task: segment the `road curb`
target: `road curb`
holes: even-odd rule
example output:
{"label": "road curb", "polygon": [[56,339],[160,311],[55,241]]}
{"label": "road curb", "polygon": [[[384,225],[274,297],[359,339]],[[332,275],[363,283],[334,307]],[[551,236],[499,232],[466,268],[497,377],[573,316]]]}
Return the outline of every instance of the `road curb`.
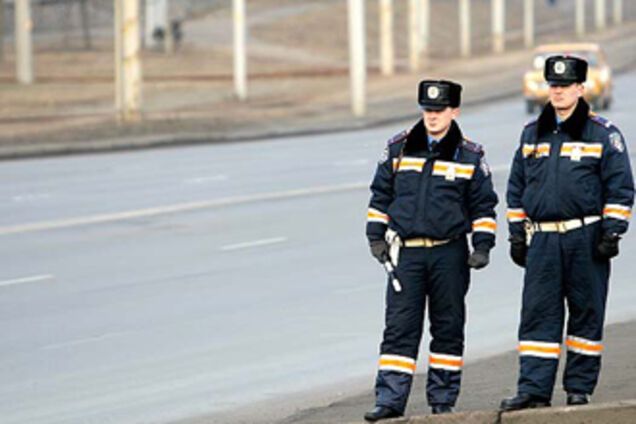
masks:
{"label": "road curb", "polygon": [[481,411],[463,412],[446,415],[432,416],[419,416],[407,418],[401,418],[382,421],[387,424],[543,424],[547,423],[556,424],[597,424],[601,423],[622,424],[632,424],[636,422],[636,400],[625,400],[616,402],[573,407],[558,407],[534,409],[514,412],[500,413],[496,411]]}

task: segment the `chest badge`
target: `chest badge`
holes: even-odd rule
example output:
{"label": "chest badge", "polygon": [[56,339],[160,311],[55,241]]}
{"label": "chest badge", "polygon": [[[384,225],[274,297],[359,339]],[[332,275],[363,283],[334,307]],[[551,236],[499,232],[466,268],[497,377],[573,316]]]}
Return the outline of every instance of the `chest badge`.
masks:
{"label": "chest badge", "polygon": [[456,177],[456,171],[454,166],[448,166],[448,167],[445,174],[445,179],[448,181],[455,181]]}
{"label": "chest badge", "polygon": [[582,150],[580,146],[574,146],[572,149],[571,156],[571,160],[579,162],[581,159],[582,154]]}

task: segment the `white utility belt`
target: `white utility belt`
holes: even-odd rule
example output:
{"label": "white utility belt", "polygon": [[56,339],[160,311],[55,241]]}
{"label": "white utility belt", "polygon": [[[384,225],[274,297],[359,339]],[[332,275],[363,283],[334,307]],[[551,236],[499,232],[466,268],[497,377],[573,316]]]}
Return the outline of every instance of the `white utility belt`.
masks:
{"label": "white utility belt", "polygon": [[552,232],[565,233],[569,231],[577,229],[586,225],[592,224],[601,220],[601,216],[587,216],[589,217],[579,218],[561,221],[547,222],[527,222],[526,230],[532,233],[535,232]]}
{"label": "white utility belt", "polygon": [[385,234],[385,239],[389,245],[389,253],[390,261],[393,267],[397,267],[399,258],[400,249],[405,247],[408,248],[418,247],[431,248],[445,244],[451,241],[453,239],[447,239],[439,240],[428,238],[417,238],[402,240],[399,236],[397,232],[389,228]]}

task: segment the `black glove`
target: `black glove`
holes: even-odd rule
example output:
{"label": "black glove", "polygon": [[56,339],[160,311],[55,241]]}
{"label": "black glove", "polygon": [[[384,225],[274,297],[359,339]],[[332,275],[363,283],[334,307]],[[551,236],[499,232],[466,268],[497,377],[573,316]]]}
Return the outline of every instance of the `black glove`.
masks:
{"label": "black glove", "polygon": [[601,259],[610,259],[618,255],[619,251],[618,244],[621,236],[614,234],[604,234],[602,237],[600,242],[597,246],[597,253]]}
{"label": "black glove", "polygon": [[510,256],[515,264],[521,267],[525,267],[526,263],[526,259],[528,247],[527,246],[525,236],[521,235],[513,235],[509,238],[510,246]]}
{"label": "black glove", "polygon": [[389,260],[389,248],[388,243],[384,240],[373,240],[369,242],[369,243],[372,256],[376,258],[381,264]]}
{"label": "black glove", "polygon": [[485,267],[489,264],[489,251],[485,249],[475,249],[469,257],[467,262],[469,267],[476,269],[481,269]]}

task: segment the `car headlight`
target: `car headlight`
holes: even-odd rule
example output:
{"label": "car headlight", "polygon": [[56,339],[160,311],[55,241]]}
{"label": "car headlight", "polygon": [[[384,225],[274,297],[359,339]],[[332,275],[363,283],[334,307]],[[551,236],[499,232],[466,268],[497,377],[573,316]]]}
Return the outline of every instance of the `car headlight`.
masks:
{"label": "car headlight", "polygon": [[599,76],[599,77],[602,83],[605,84],[610,80],[611,76],[611,72],[609,68],[604,68],[600,71]]}

